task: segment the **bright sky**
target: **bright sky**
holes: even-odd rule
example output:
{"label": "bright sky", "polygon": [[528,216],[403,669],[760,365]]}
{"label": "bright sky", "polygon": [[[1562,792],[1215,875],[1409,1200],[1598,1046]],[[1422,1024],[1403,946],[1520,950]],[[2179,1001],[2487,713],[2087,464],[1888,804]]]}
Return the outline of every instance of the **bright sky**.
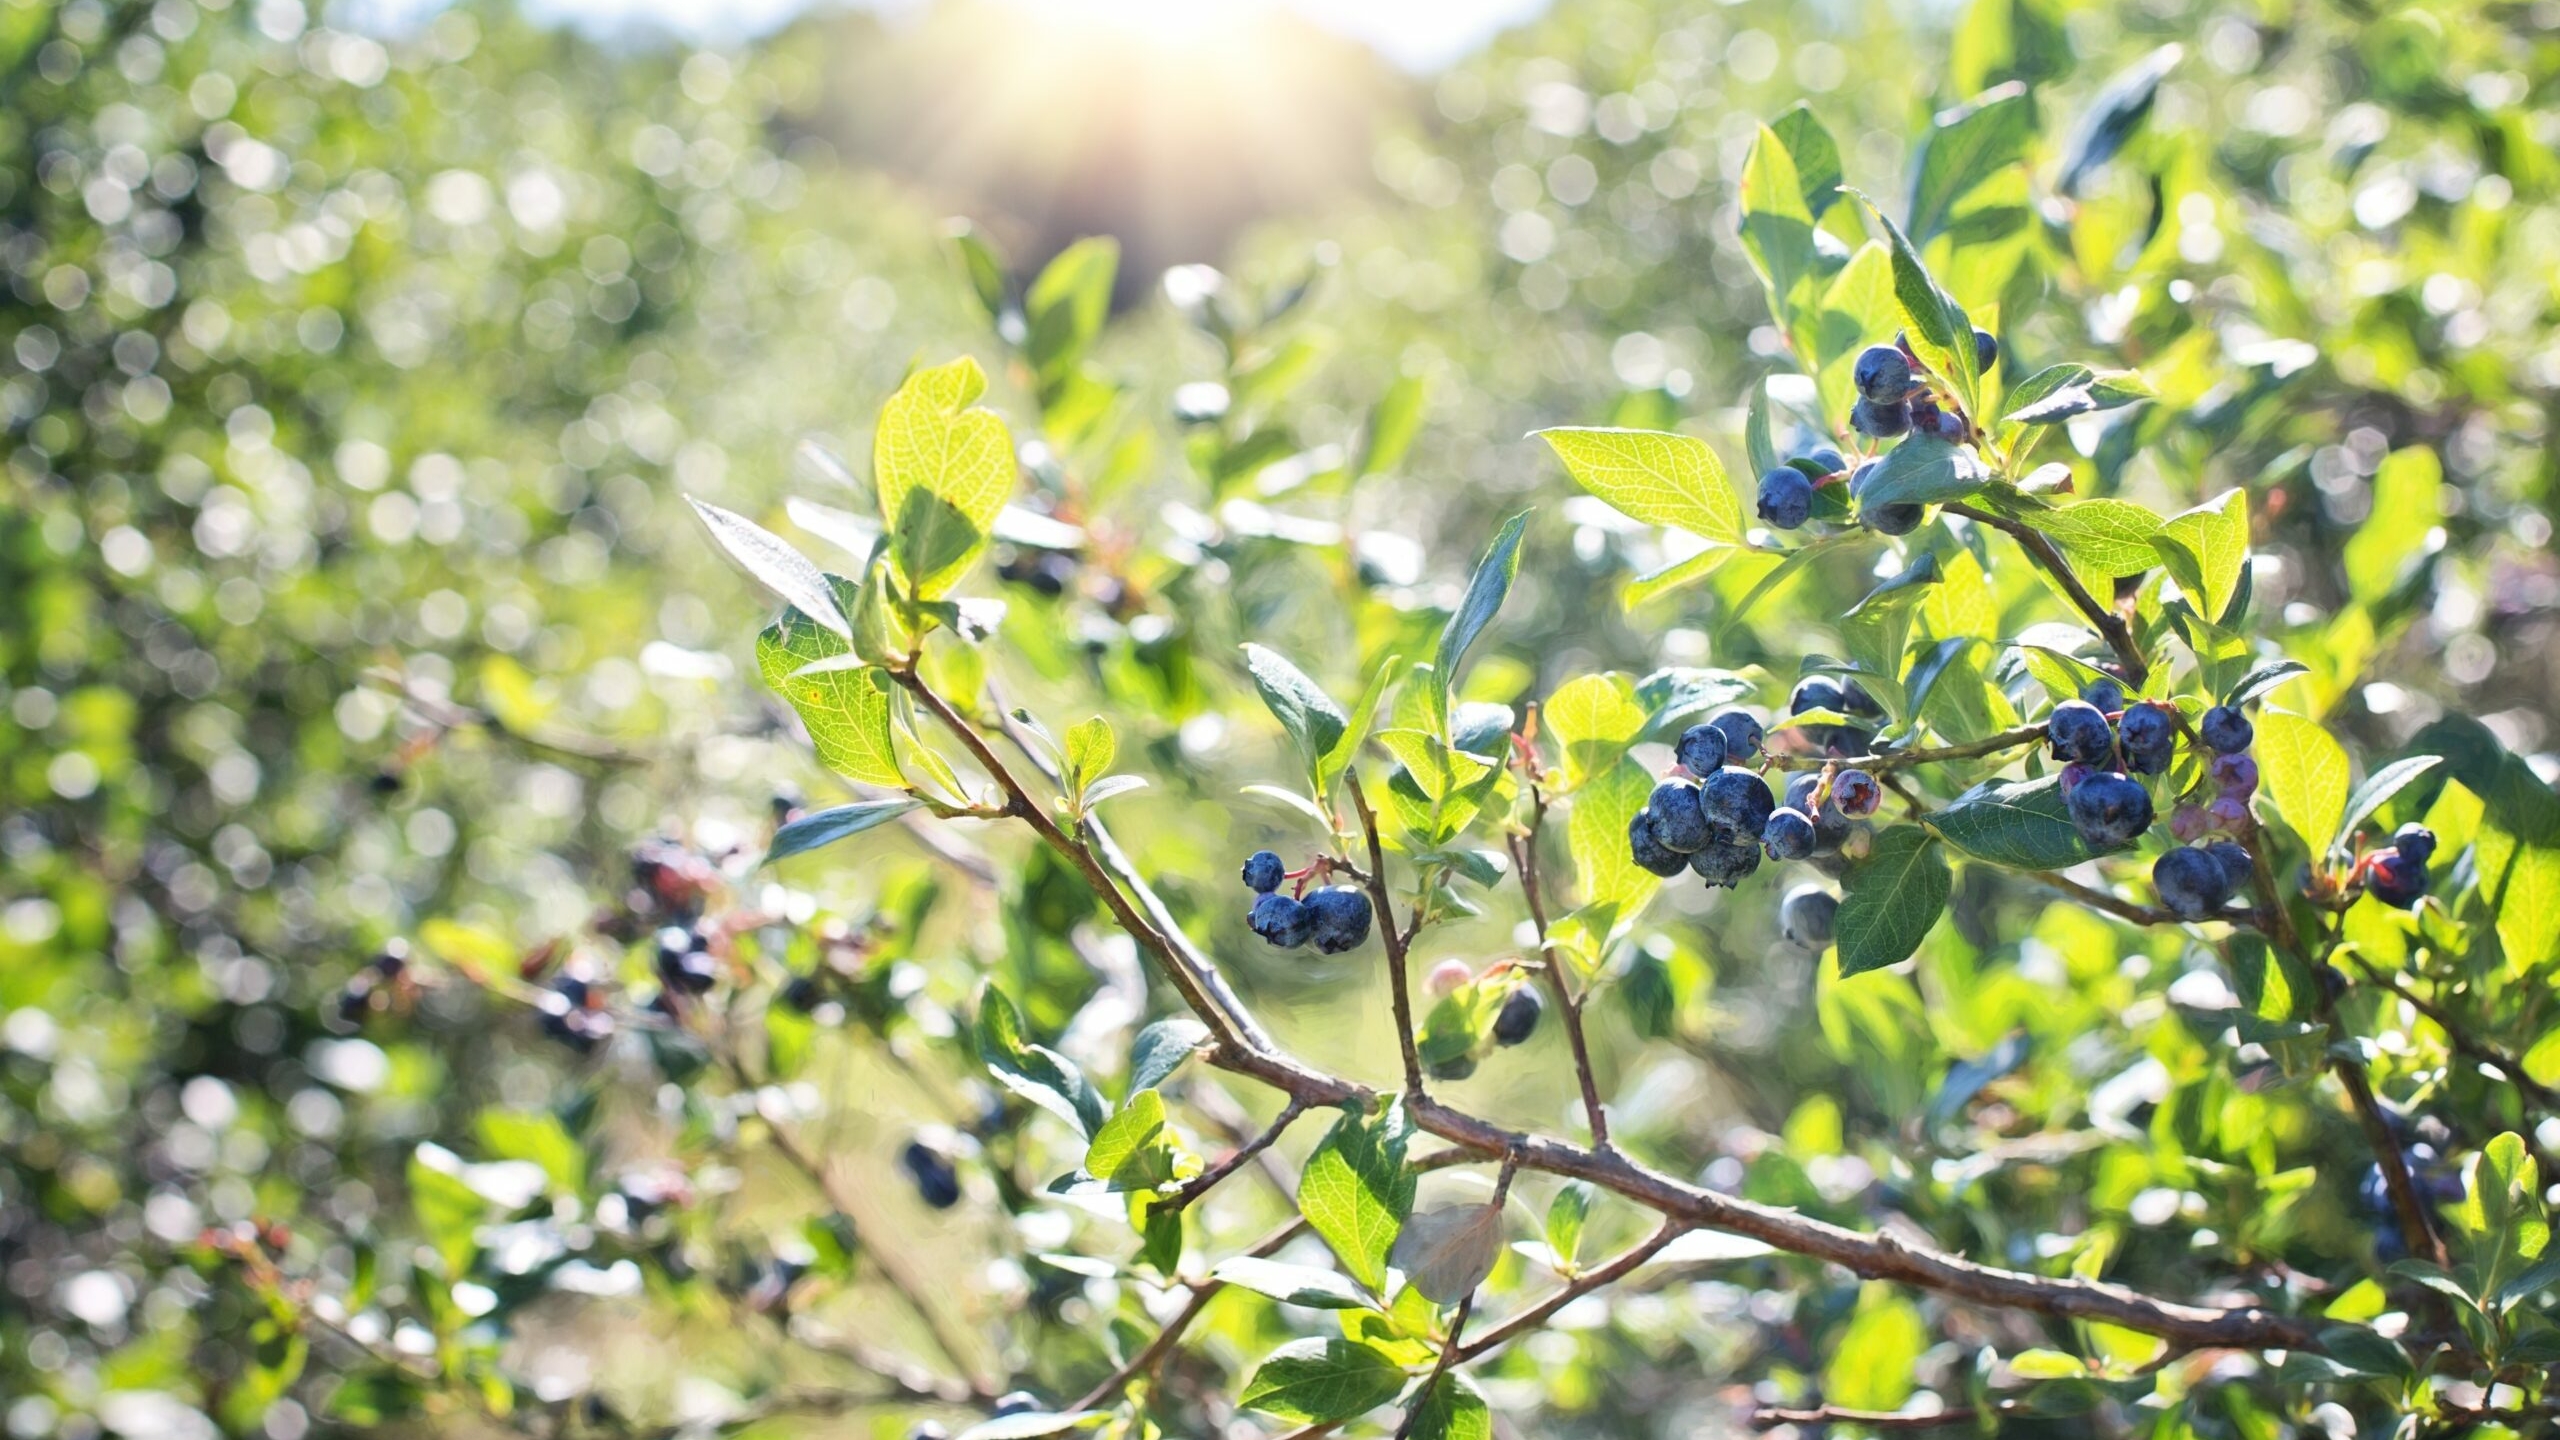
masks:
{"label": "bright sky", "polygon": [[[1550,0],[1018,0],[1025,5],[1088,16],[1096,25],[1193,28],[1216,23],[1218,11],[1283,7],[1297,11],[1319,25],[1367,43],[1400,67],[1419,72],[1433,71],[1467,56],[1503,29],[1543,12]],[[910,9],[922,0],[522,0],[529,15],[605,32],[632,23],[662,26],[691,40],[713,42],[736,40],[775,28],[814,3],[850,3],[877,10]]]}

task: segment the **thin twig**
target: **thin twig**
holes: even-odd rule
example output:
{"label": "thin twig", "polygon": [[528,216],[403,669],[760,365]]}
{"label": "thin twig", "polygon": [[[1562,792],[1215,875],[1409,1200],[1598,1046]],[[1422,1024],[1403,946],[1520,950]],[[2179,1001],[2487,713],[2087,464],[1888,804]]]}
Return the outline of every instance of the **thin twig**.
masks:
{"label": "thin twig", "polygon": [[1847,757],[1801,756],[1770,756],[1774,769],[1805,770],[1834,766],[1879,771],[1922,764],[1981,757],[2037,743],[2046,737],[2046,725],[2039,723],[2007,730],[1981,740],[1945,746],[1892,750]]}
{"label": "thin twig", "polygon": [[2008,533],[2048,575],[2114,650],[2125,671],[2126,682],[2137,691],[2147,680],[2150,666],[2123,617],[2093,596],[2048,535],[2019,521],[1960,502],[1949,502],[1941,508]]}
{"label": "thin twig", "polygon": [[1694,1227],[1668,1219],[1650,1238],[1605,1264],[1581,1274],[1537,1304],[1514,1315],[1463,1348],[1459,1359],[1471,1361],[1502,1346],[1517,1336],[1539,1328],[1552,1315],[1577,1298],[1615,1283],[1642,1266],[1670,1243]]}
{"label": "thin twig", "polygon": [[[1067,1408],[1070,1412],[1092,1410],[1110,1399],[1137,1376],[1152,1373],[1179,1343],[1185,1331],[1227,1283],[1213,1277],[1190,1283],[1190,1299],[1163,1327],[1151,1342]],[[1307,1228],[1304,1219],[1294,1217],[1244,1253],[1253,1258],[1267,1258],[1284,1247]]]}
{"label": "thin twig", "polygon": [[[1472,1314],[1481,1286],[1479,1281],[1459,1302],[1433,1368],[1414,1393],[1416,1398],[1395,1433],[1394,1440],[1408,1440],[1429,1404],[1432,1393],[1462,1353],[1464,1331]],[[1489,1205],[1498,1213],[1506,1200],[1517,1169],[1516,1157],[1505,1155]]]}
{"label": "thin twig", "polygon": [[[2181,918],[2166,909],[2125,900],[2110,892],[2080,883],[2054,871],[2028,872],[2030,878],[2064,892],[2085,905],[2116,916],[2133,924],[2147,926],[2181,923]],[[2245,916],[2225,916],[2216,918],[2245,919]]]}
{"label": "thin twig", "polygon": [[1269,1126],[1215,1165],[1185,1184],[1170,1197],[1161,1202],[1157,1208],[1180,1212],[1223,1180],[1267,1149],[1291,1123],[1304,1112],[1304,1103],[1292,1096]]}
{"label": "thin twig", "polygon": [[1356,772],[1347,770],[1344,777],[1365,838],[1369,861],[1368,889],[1389,963],[1392,1013],[1401,1053],[1405,1093],[1416,1100],[1423,1096],[1424,1088],[1410,1000],[1407,950],[1411,935],[1420,929],[1420,910],[1417,902],[1412,929],[1400,935],[1395,926],[1391,894],[1385,878],[1385,864],[1376,816],[1368,803]]}
{"label": "thin twig", "polygon": [[1540,967],[1558,1009],[1567,1036],[1593,1144],[1598,1149],[1610,1148],[1608,1122],[1587,1046],[1580,999],[1566,977],[1551,944],[1538,859],[1538,846],[1547,806],[1543,787],[1532,777],[1529,787],[1532,799],[1531,819],[1525,835],[1512,838],[1511,849],[1526,898],[1541,956]]}
{"label": "thin twig", "polygon": [[2376,967],[2359,952],[2351,957],[2368,979],[2404,1001],[2444,1033],[2452,1050],[2493,1068],[2524,1098],[2547,1112],[2560,1114],[2560,1091],[2540,1083],[2527,1074],[2520,1059],[2508,1051],[2473,1034],[2440,1005],[2418,995],[2397,979]]}

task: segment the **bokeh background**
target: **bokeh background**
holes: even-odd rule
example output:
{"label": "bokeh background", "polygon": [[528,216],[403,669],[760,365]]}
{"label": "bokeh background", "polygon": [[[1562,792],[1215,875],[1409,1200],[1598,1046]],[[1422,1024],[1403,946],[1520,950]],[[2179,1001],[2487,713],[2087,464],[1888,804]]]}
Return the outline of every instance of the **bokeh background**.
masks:
{"label": "bokeh background", "polygon": [[[719,1118],[578,1063],[501,999],[447,985],[395,1016],[340,1014],[347,981],[391,941],[500,956],[585,929],[651,835],[753,861],[774,800],[842,798],[753,672],[764,598],[705,545],[682,493],[759,517],[850,565],[790,494],[860,510],[818,453],[866,456],[872,411],[914,361],[978,353],[1029,454],[1030,502],[1095,523],[1090,554],[1003,556],[1016,697],[1063,723],[1102,708],[1156,785],[1132,844],[1283,1034],[1320,1062],[1374,1069],[1376,976],[1254,957],[1226,889],[1234,857],[1289,824],[1235,796],[1283,764],[1234,658],[1240,639],[1278,643],[1346,691],[1358,657],[1429,630],[1501,516],[1537,503],[1532,560],[1472,684],[1507,700],[1595,667],[1781,667],[1861,588],[1854,569],[1798,585],[1741,628],[1713,627],[1714,587],[1622,612],[1623,581],[1664,561],[1658,539],[1575,494],[1528,430],[1612,421],[1737,435],[1741,393],[1782,349],[1734,237],[1734,188],[1757,125],[1803,99],[1838,135],[1851,183],[1897,197],[1929,115],[2006,79],[2032,83],[2047,127],[2035,189],[1989,225],[2010,343],[2041,358],[2106,352],[2145,369],[2165,403],[2082,456],[2098,485],[2173,508],[2237,481],[2261,496],[2261,594],[2346,735],[2379,754],[2447,710],[2476,715],[2548,773],[2560,684],[2553,427],[2560,380],[2560,3],[2478,0],[2376,5],[2259,0],[1272,5],[1140,0],[941,0],[884,7],[325,4],[287,0],[0,0],[0,1275],[0,1425],[11,1437],[302,1433],[361,1422],[320,1380],[286,1378],[196,1240],[206,1226],[280,1218],[315,1271],[400,1289],[420,1145],[483,1160],[541,1151],[488,1116],[602,1106],[575,1192],[662,1158]],[[1632,1132],[1711,1167],[1748,1137],[1805,1151],[1808,1205],[1860,1193],[1859,1144],[2008,1024],[1977,1016],[1848,1076],[1817,1044],[1806,964],[1772,948],[1765,911],[1696,907],[1649,939],[1594,1020]],[[935,1047],[987,968],[1026,978],[1052,1031],[1109,985],[1072,885],[990,837],[996,888],[903,839],[789,872],[785,909],[917,917],[878,960],[908,1020],[829,1053],[836,1145],[882,1176],[922,1114],[956,1121],[984,1103],[982,1078]],[[773,1363],[755,1328],[684,1287],[630,1288],[600,1256],[592,1279],[541,1287],[484,1346],[522,1379],[527,1413],[593,1393],[653,1424],[713,1413]],[[1560,1393],[1590,1432],[1684,1434],[1709,1425],[1732,1324],[1786,1321],[1779,1292],[1685,1282],[1647,1297],[1631,1335]],[[1024,280],[1085,236],[1118,242],[1109,318],[1086,359],[1107,419],[1044,390],[1007,341]],[[1055,1238],[928,1214],[885,1181],[876,1200],[987,1311],[1037,1293],[1068,1335],[1089,1315],[1017,1258]],[[2102,85],[2168,46],[2155,104],[2113,163],[2065,182],[2050,163]],[[2416,580],[2367,592],[2337,557],[2374,508],[2383,457],[2417,449],[2433,468],[2387,495],[2415,515]],[[789,1187],[744,1161],[724,1220],[668,1241],[724,1281]],[[1472,1101],[1518,1123],[1555,1123],[1570,1089],[1553,1066],[1469,1082]],[[1014,278],[990,315],[954,223]]]}

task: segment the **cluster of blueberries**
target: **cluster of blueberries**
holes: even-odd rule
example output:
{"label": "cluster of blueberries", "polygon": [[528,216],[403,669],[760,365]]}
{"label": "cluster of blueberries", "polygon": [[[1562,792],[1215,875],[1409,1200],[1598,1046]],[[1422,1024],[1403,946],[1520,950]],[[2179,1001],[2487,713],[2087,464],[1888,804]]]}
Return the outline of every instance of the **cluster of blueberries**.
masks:
{"label": "cluster of blueberries", "polygon": [[[2054,756],[2064,762],[2058,780],[2071,822],[2091,849],[2104,852],[2130,844],[2150,827],[2156,815],[2149,787],[2137,777],[2165,773],[2175,760],[2179,729],[2171,707],[2152,701],[2127,702],[2120,682],[2107,677],[2090,684],[2079,698],[2057,704],[2047,722],[2047,738]],[[2201,718],[2197,735],[2214,754],[2209,773],[2222,792],[2208,807],[2182,806],[2171,826],[2181,841],[2194,841],[2215,830],[2239,831],[2258,780],[2256,763],[2245,753],[2255,738],[2252,723],[2236,707],[2216,705]],[[2152,873],[2162,905],[2181,920],[2201,920],[2219,913],[2246,884],[2254,865],[2248,850],[2226,838],[2204,845],[2183,844],[2161,855]]]}
{"label": "cluster of blueberries", "polygon": [[[1917,360],[1903,336],[1893,344],[1869,346],[1853,364],[1852,381],[1858,397],[1851,410],[1850,424],[1859,434],[1880,440],[1916,433],[1956,443],[1970,438],[1970,425],[1962,413],[1942,407],[1917,368]],[[1822,447],[1763,474],[1758,485],[1757,513],[1764,522],[1781,529],[1797,529],[1809,521],[1817,488],[1849,469],[1838,450]],[[1902,535],[1914,530],[1925,516],[1925,506],[1915,501],[1859,506],[1859,522],[1883,534]],[[2000,349],[1991,333],[1976,329],[1974,339],[1978,369],[1987,372],[1996,364]],[[1855,501],[1875,460],[1869,459],[1847,478],[1850,496]]]}
{"label": "cluster of blueberries", "polygon": [[[1681,772],[1658,785],[1629,825],[1630,854],[1636,864],[1666,879],[1688,870],[1712,886],[1736,887],[1767,858],[1780,861],[1828,858],[1859,849],[1866,836],[1859,821],[1876,811],[1883,789],[1873,776],[1861,769],[1798,773],[1789,779],[1783,805],[1760,774],[1742,767],[1761,751],[1764,737],[1760,723],[1743,711],[1726,711],[1682,732],[1673,749]],[[1792,890],[1781,905],[1781,928],[1789,939],[1816,949],[1830,940],[1838,899],[1816,885]],[[1862,714],[1874,703],[1852,683],[1811,676],[1797,687],[1791,713],[1822,709],[1837,714]],[[1845,725],[1803,726],[1806,735],[1833,753],[1862,752],[1873,734]]]}
{"label": "cluster of blueberries", "polygon": [[406,940],[395,937],[346,982],[339,994],[337,1004],[340,1019],[349,1024],[359,1024],[376,1010],[399,1004],[407,967],[408,947]]}
{"label": "cluster of blueberries", "polygon": [[1246,886],[1258,895],[1247,920],[1254,933],[1276,948],[1298,948],[1312,943],[1321,954],[1340,954],[1366,941],[1373,913],[1368,896],[1357,887],[1324,886],[1301,898],[1280,893],[1280,887],[1289,877],[1278,854],[1264,849],[1247,857],[1240,874]]}
{"label": "cluster of blueberries", "polygon": [[2438,842],[2434,833],[2421,825],[2410,822],[2395,832],[2392,845],[2369,852],[2358,860],[2355,873],[2367,892],[2387,905],[2409,910],[2428,892],[2430,863]]}

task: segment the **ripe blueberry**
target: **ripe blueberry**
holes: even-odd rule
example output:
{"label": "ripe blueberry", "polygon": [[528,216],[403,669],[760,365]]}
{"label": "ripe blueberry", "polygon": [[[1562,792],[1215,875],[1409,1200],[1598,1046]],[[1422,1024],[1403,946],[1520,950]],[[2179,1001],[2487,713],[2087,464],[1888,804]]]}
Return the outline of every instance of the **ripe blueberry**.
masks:
{"label": "ripe blueberry", "polygon": [[2367,889],[2378,901],[2400,909],[2411,909],[2428,890],[2428,867],[2396,850],[2386,849],[2368,858]]}
{"label": "ripe blueberry", "polygon": [[1791,890],[1782,900],[1779,917],[1781,933],[1786,940],[1801,947],[1817,950],[1829,944],[1833,936],[1839,902],[1836,896],[1817,886],[1807,885]]}
{"label": "ripe blueberry", "polygon": [[2125,709],[2117,725],[2118,738],[2127,768],[2135,773],[2156,774],[2167,770],[2175,754],[2176,727],[2166,707],[2148,702],[2136,702]]}
{"label": "ripe blueberry", "polygon": [[2205,712],[2199,721],[2198,734],[2206,746],[2219,754],[2228,755],[2236,754],[2249,748],[2254,738],[2254,727],[2245,714],[2237,708],[2229,705],[2216,705]]}
{"label": "ripe blueberry", "polygon": [[2111,850],[2130,843],[2152,824],[2153,808],[2149,790],[2138,781],[2113,773],[2095,773],[2072,790],[2066,803],[2070,818],[2084,840],[2094,850]]}
{"label": "ripe blueberry", "polygon": [[1712,722],[1692,726],[1682,732],[1675,745],[1675,756],[1679,764],[1695,776],[1703,778],[1723,767],[1727,755],[1728,743],[1725,733]]}
{"label": "ripe blueberry", "polygon": [[2252,757],[2245,754],[2218,754],[2209,765],[2209,776],[2225,791],[2245,798],[2256,790],[2259,782],[2259,767]]}
{"label": "ripe blueberry", "polygon": [[1498,1012],[1492,1028],[1493,1037],[1498,1044],[1509,1046],[1520,1044],[1534,1033],[1542,1014],[1543,1004],[1535,988],[1524,984],[1510,993]]}
{"label": "ripe blueberry", "polygon": [[1367,938],[1371,923],[1371,903],[1365,892],[1347,887],[1329,887],[1315,892],[1307,898],[1303,908],[1310,917],[1313,942],[1321,954],[1340,954],[1358,946]]}
{"label": "ripe blueberry", "polygon": [[1760,832],[1760,839],[1768,858],[1781,861],[1807,859],[1815,848],[1817,833],[1814,821],[1802,811],[1790,808],[1780,808],[1771,813]]}
{"label": "ripe blueberry", "polygon": [[1854,387],[1862,398],[1879,403],[1892,404],[1902,401],[1910,390],[1913,379],[1910,363],[1899,349],[1890,345],[1872,345],[1862,351],[1854,362],[1852,379]]}
{"label": "ripe blueberry", "polygon": [[2199,848],[2177,847],[2162,854],[2153,867],[2153,880],[2162,905],[2181,920],[2195,921],[2204,919],[2219,911],[2230,894],[2223,866],[2214,856]]}
{"label": "ripe blueberry", "polygon": [[1850,819],[1836,803],[1816,807],[1815,797],[1820,788],[1821,778],[1818,773],[1807,771],[1790,775],[1784,791],[1783,806],[1808,815],[1813,819],[1815,831],[1813,854],[1818,857],[1836,853],[1854,828]]}
{"label": "ripe blueberry", "polygon": [[2084,762],[2074,761],[2064,765],[2057,774],[2057,786],[2066,801],[2078,786],[2092,776],[2103,772],[2096,766]]}
{"label": "ripe blueberry", "polygon": [[2066,761],[2098,766],[2106,765],[2113,757],[2114,735],[2105,715],[2087,701],[2069,700],[2057,704],[2048,720],[2047,733],[2055,756]]}
{"label": "ripe blueberry", "polygon": [[2254,864],[2250,853],[2237,842],[2222,839],[2204,847],[2206,853],[2214,858],[2223,869],[2228,889],[2233,893],[2238,893],[2247,887],[2253,878]]}
{"label": "ripe blueberry", "polygon": [[901,1162],[916,1186],[920,1197],[934,1210],[948,1209],[957,1204],[961,1196],[959,1180],[952,1162],[939,1151],[919,1139],[907,1144],[901,1156]]}
{"label": "ripe blueberry", "polygon": [[1810,675],[1799,680],[1789,696],[1789,714],[1802,714],[1812,710],[1827,710],[1842,714],[1848,713],[1848,704],[1842,684],[1828,676]]}
{"label": "ripe blueberry", "polygon": [[1909,405],[1899,402],[1884,404],[1862,399],[1852,405],[1851,426],[1861,434],[1877,439],[1892,438],[1906,433],[1912,426]]}
{"label": "ripe blueberry", "polygon": [[1810,517],[1814,494],[1813,482],[1793,466],[1780,466],[1762,476],[1758,485],[1757,514],[1762,520],[1780,529],[1795,529],[1805,524]]}
{"label": "ripe blueberry", "polygon": [[1925,505],[1913,502],[1863,506],[1859,510],[1859,523],[1881,534],[1896,536],[1905,535],[1917,529],[1925,517]]}
{"label": "ripe blueberry", "polygon": [[1641,867],[1658,876],[1667,878],[1679,874],[1686,864],[1686,856],[1664,845],[1657,835],[1653,815],[1640,810],[1629,824],[1630,857]]}
{"label": "ripe blueberry", "polygon": [[1253,932],[1276,948],[1298,948],[1308,943],[1313,934],[1313,919],[1306,904],[1290,896],[1272,893],[1260,896],[1250,911],[1248,923]]}
{"label": "ripe blueberry", "polygon": [[1285,866],[1277,854],[1268,850],[1260,850],[1252,854],[1243,864],[1241,878],[1250,890],[1259,894],[1269,894],[1277,890],[1285,878]]}
{"label": "ripe blueberry", "polygon": [[1707,723],[1723,733],[1726,742],[1725,763],[1740,764],[1748,762],[1761,748],[1764,733],[1761,724],[1752,716],[1742,710],[1728,710],[1715,715]]}
{"label": "ripe blueberry", "polygon": [[[1653,817],[1655,835],[1664,846],[1683,854],[1693,853],[1707,844],[1710,838],[1710,823],[1703,807],[1700,786],[1677,779],[1663,781],[1651,792],[1646,808]],[[1723,771],[1711,771],[1709,775],[1720,775]]]}
{"label": "ripe blueberry", "polygon": [[[1699,789],[1705,819],[1716,827],[1734,832],[1737,837],[1755,837],[1760,834],[1775,804],[1775,799],[1766,781],[1751,772],[1728,769],[1716,773]],[[1750,848],[1749,840],[1743,839],[1744,848]]]}
{"label": "ripe blueberry", "polygon": [[1987,373],[1996,365],[2000,353],[1997,339],[1990,332],[1977,328],[1973,334],[1973,338],[1977,363],[1977,373]]}
{"label": "ripe blueberry", "polygon": [[782,989],[779,997],[784,1005],[794,1012],[805,1014],[815,1009],[823,997],[822,985],[814,974],[801,974],[793,977]]}
{"label": "ripe blueberry", "polygon": [[1831,788],[1831,804],[1847,817],[1858,818],[1874,814],[1881,802],[1882,789],[1875,777],[1863,769],[1849,768],[1834,775]]}
{"label": "ripe blueberry", "polygon": [[1796,464],[1811,467],[1820,474],[1825,476],[1839,473],[1847,468],[1847,461],[1840,451],[1828,446],[1822,446],[1797,459]]}
{"label": "ripe blueberry", "polygon": [[2433,832],[2422,825],[2413,822],[2399,827],[2393,838],[2393,848],[2402,856],[2422,866],[2429,864],[2437,848],[2437,839]]}
{"label": "ripe blueberry", "polygon": [[1739,835],[1720,834],[1714,842],[1689,858],[1690,870],[1711,886],[1736,887],[1759,867],[1762,857],[1760,847]]}
{"label": "ripe blueberry", "polygon": [[2087,702],[2103,713],[2112,715],[2125,709],[2125,694],[2121,683],[2111,677],[2105,677],[2092,682],[2083,689],[2079,698]]}

